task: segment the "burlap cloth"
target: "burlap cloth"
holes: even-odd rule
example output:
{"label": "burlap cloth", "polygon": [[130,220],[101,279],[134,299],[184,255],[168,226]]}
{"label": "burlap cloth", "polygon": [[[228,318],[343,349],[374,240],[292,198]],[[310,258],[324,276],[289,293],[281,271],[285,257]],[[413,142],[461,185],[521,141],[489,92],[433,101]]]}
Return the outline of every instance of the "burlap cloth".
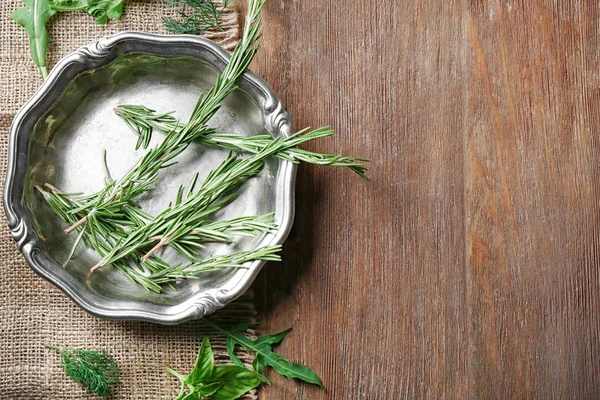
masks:
{"label": "burlap cloth", "polygon": [[[106,321],[87,314],[55,287],[33,273],[23,260],[7,228],[3,209],[0,216],[0,399],[82,399],[82,389],[64,375],[57,352],[43,348],[44,343],[93,349],[101,349],[113,354],[122,369],[114,393],[114,399],[173,399],[179,390],[178,381],[165,372],[165,367],[170,366],[181,372],[189,371],[194,363],[200,341],[207,334],[211,334],[211,341],[218,362],[227,362],[224,338],[216,336],[197,321],[169,327],[137,322]],[[3,181],[6,165],[8,130],[15,113],[37,89],[41,82],[41,76],[31,60],[27,34],[17,23],[9,19],[10,12],[22,5],[22,0],[1,0],[0,9],[0,166]],[[160,19],[165,15],[174,15],[175,10],[160,0],[132,1],[126,0],[124,18],[103,26],[96,25],[88,14],[71,12],[52,18],[50,32],[54,39],[49,49],[48,60],[50,67],[60,58],[78,47],[108,34],[128,30],[165,33]],[[217,314],[216,318],[233,323],[255,320],[256,315],[251,296],[249,293]],[[233,10],[223,15],[224,32],[206,35],[229,49],[234,46],[239,33],[238,13]],[[244,362],[251,360],[248,353],[239,353]],[[253,399],[257,396],[253,393],[246,398]]]}

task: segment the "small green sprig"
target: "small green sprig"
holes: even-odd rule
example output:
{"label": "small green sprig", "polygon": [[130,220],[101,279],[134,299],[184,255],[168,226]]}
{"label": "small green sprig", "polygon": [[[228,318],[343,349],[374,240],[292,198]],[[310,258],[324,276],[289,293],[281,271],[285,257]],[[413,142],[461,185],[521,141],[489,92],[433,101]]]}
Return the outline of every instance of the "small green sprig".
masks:
{"label": "small green sprig", "polygon": [[170,32],[181,34],[200,34],[211,29],[223,30],[219,22],[221,15],[226,8],[230,5],[231,1],[224,0],[221,8],[217,7],[212,0],[178,0],[166,2],[172,6],[182,6],[179,12],[180,20],[167,17],[163,17],[163,23],[166,29]]}
{"label": "small green sprig", "polygon": [[[139,138],[135,149],[140,147],[147,148],[154,130],[166,135],[175,130],[182,129],[182,126],[173,115],[174,112],[159,113],[142,105],[120,105],[115,108],[115,112]],[[367,170],[365,164],[369,160],[339,155],[315,153],[301,148],[291,148],[276,154],[277,157],[296,163],[301,162],[325,166],[346,167],[368,180],[366,176]],[[275,139],[270,135],[266,134],[247,137],[243,135],[234,133],[222,133],[211,131],[197,138],[198,143],[208,146],[216,146],[238,152],[245,152],[255,154],[259,152],[271,143]]]}
{"label": "small green sprig", "polygon": [[[222,221],[210,222],[182,237],[170,242],[171,246],[190,259],[192,263],[171,265],[155,255],[148,257],[142,265],[140,261],[150,247],[133,252],[128,259],[115,260],[111,265],[117,268],[135,283],[150,291],[159,293],[163,291],[163,286],[172,284],[179,279],[198,279],[198,273],[228,268],[245,268],[245,263],[257,260],[274,261],[281,260],[277,254],[280,248],[275,246],[261,248],[251,251],[241,251],[226,255],[214,256],[200,261],[192,252],[203,247],[202,243],[210,241],[229,242],[236,236],[252,236],[272,230],[276,227],[272,213],[256,217],[241,217]],[[101,226],[105,227],[99,235],[83,235],[87,225],[82,226],[71,253],[65,263],[71,258],[77,245],[81,240],[87,247],[95,249],[101,257],[106,256],[119,242],[129,234],[119,224],[103,226],[107,221],[103,221]],[[67,211],[78,204],[69,195],[59,191],[51,185],[46,184],[46,188],[36,187],[44,197],[47,203],[55,213],[68,223],[77,219],[72,215]],[[138,217],[138,224],[133,226],[142,226],[149,217],[141,212]],[[219,204],[207,211],[211,213],[220,207]],[[182,193],[181,188],[178,195]]]}
{"label": "small green sprig", "polygon": [[66,374],[72,379],[79,383],[85,388],[88,393],[92,393],[107,398],[111,396],[110,387],[117,382],[117,375],[120,369],[112,356],[104,352],[79,349],[74,349],[44,344],[45,347],[59,351]]}
{"label": "small green sprig", "polygon": [[279,254],[281,247],[279,244],[274,246],[265,246],[252,250],[235,252],[230,254],[215,256],[211,257],[187,264],[170,265],[146,277],[154,283],[159,285],[170,284],[179,279],[199,279],[197,273],[214,271],[224,269],[240,269],[247,268],[246,263],[259,260],[266,261],[281,261]]}

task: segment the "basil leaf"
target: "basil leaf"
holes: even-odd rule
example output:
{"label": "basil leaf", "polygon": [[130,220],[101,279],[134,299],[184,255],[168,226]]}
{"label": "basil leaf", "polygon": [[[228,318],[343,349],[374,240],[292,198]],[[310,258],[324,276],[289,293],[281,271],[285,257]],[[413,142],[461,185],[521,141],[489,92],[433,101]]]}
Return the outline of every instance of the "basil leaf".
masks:
{"label": "basil leaf", "polygon": [[22,27],[26,29],[29,38],[31,53],[34,62],[40,71],[44,80],[48,75],[46,55],[48,45],[52,40],[45,26],[47,22],[56,12],[49,7],[48,0],[24,0],[25,6],[17,9],[11,14],[11,18],[19,23]]}
{"label": "basil leaf", "polygon": [[213,400],[233,400],[238,398],[250,390],[260,385],[261,381],[259,375],[255,372],[246,368],[233,365],[229,365],[225,366],[219,366],[215,367],[212,374],[205,382],[219,382],[223,385],[209,397]]}
{"label": "basil leaf", "polygon": [[185,380],[183,384],[190,384],[195,385],[201,382],[205,379],[210,376],[213,370],[214,362],[214,355],[210,345],[209,339],[205,337],[200,347],[199,351],[194,368],[189,374]]}
{"label": "basil leaf", "polygon": [[224,383],[222,382],[216,382],[208,384],[200,383],[195,387],[201,395],[207,397],[211,396],[218,390],[222,387]]}
{"label": "basil leaf", "polygon": [[202,395],[199,393],[195,391],[193,391],[181,398],[181,400],[202,400]]}

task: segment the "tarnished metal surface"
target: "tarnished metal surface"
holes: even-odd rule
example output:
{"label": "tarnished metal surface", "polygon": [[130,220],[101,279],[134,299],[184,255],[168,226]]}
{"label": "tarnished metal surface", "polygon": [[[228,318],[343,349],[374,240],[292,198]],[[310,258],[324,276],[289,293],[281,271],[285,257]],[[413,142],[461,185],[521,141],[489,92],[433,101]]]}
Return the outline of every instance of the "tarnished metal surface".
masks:
{"label": "tarnished metal surface", "polygon": [[[177,117],[186,120],[200,92],[208,90],[214,83],[217,71],[224,67],[229,55],[217,45],[205,39],[189,36],[166,36],[137,33],[122,33],[85,46],[61,60],[42,87],[17,115],[11,129],[4,202],[9,225],[24,257],[35,271],[62,289],[87,311],[105,318],[139,319],[163,323],[175,323],[211,313],[242,294],[250,285],[264,263],[255,261],[246,269],[205,273],[200,280],[180,282],[177,290],[158,294],[150,293],[132,283],[114,269],[104,268],[90,276],[88,272],[98,259],[98,255],[80,245],[72,261],[62,267],[76,235],[66,236],[62,231],[65,226],[52,212],[32,186],[48,182],[65,191],[91,193],[100,189],[104,181],[102,151],[107,150],[107,163],[112,177],[119,178],[142,156],[144,150],[134,151],[136,137],[114,113],[113,108],[120,104],[142,104],[161,112],[175,110]],[[270,159],[259,176],[246,183],[235,201],[216,216],[217,219],[275,212],[279,228],[278,232],[253,239],[239,240],[232,245],[211,245],[206,250],[207,255],[250,249],[261,245],[283,243],[293,220],[293,189],[295,165],[278,159]],[[253,135],[267,131],[275,136],[290,135],[290,118],[266,84],[252,73],[247,73],[241,89],[230,96],[209,124],[224,132],[235,132]],[[179,185],[187,183],[196,171],[202,178],[225,158],[227,151],[193,144],[178,160],[178,164],[162,172],[160,186],[140,202],[145,209],[155,212],[165,207],[174,197]],[[178,256],[166,252],[165,258],[176,261]],[[161,140],[162,134],[155,132],[152,143]]]}

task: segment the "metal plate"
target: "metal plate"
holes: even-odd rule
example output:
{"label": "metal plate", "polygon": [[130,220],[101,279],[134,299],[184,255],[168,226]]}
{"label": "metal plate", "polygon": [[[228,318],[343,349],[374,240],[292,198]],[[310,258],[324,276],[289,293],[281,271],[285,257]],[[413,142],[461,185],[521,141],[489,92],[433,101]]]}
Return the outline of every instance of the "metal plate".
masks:
{"label": "metal plate", "polygon": [[[210,90],[218,73],[226,64],[228,54],[212,41],[190,36],[167,36],[136,33],[121,33],[84,47],[64,58],[54,69],[42,87],[17,115],[10,132],[9,157],[4,199],[9,225],[24,257],[34,270],[62,289],[86,310],[101,317],[145,320],[163,323],[175,323],[211,313],[242,294],[251,284],[264,262],[252,262],[247,269],[218,271],[202,274],[200,280],[188,280],[177,283],[177,289],[160,294],[151,293],[132,283],[117,270],[105,267],[91,276],[87,273],[99,256],[80,245],[74,258],[63,267],[75,235],[67,236],[61,231],[66,227],[46,205],[40,195],[33,190],[33,185],[48,182],[65,191],[92,193],[100,189],[104,181],[102,150],[106,150],[109,169],[114,179],[122,176],[142,155],[145,150],[134,150],[137,138],[115,114],[112,108],[121,104],[142,104],[161,112],[174,110],[183,122],[190,114],[200,92]],[[257,238],[238,240],[231,245],[212,244],[204,251],[207,256],[284,242],[293,219],[293,186],[296,166],[288,162],[274,158],[268,160],[260,174],[245,184],[236,200],[216,215],[217,219],[274,212],[279,226],[278,231]],[[255,135],[267,132],[275,136],[289,136],[291,119],[266,84],[252,73],[247,73],[240,89],[229,97],[209,124],[221,131]],[[193,144],[178,160],[178,164],[163,171],[158,187],[141,201],[143,208],[153,213],[163,209],[174,197],[179,185],[187,183],[197,171],[202,179],[227,156],[227,151]],[[176,263],[178,255],[167,252],[163,256]],[[155,131],[153,143],[159,142],[163,136]]]}

